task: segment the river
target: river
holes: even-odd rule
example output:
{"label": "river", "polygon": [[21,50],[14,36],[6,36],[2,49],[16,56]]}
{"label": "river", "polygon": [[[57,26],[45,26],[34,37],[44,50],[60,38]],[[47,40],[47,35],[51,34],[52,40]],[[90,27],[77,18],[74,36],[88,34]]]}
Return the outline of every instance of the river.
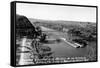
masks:
{"label": "river", "polygon": [[[46,46],[52,47],[51,48],[54,53],[53,56],[58,57],[79,57],[86,56],[87,55],[89,50],[89,46],[87,46],[84,48],[76,48],[63,41],[61,43],[51,44],[43,44]],[[49,34],[50,32],[51,34],[50,38],[68,38],[67,35],[68,37],[67,33],[64,33],[53,30],[42,26],[43,29],[42,30]],[[46,31],[46,29],[47,29],[47,30]],[[50,30],[50,31],[49,32],[49,30]]]}

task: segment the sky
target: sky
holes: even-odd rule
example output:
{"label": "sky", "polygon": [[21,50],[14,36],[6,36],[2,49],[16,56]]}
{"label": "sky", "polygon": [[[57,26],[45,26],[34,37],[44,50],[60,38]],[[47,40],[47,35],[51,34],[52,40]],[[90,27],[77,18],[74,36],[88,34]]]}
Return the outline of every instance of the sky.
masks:
{"label": "sky", "polygon": [[16,13],[20,15],[23,15],[29,18],[41,19],[46,20],[58,20],[71,21],[75,21],[90,22],[94,22],[95,24],[96,20],[96,8],[94,7],[83,7],[69,6],[65,6],[59,5],[61,6],[57,5],[50,5],[40,4],[36,4],[22,3],[17,3],[16,8]]}

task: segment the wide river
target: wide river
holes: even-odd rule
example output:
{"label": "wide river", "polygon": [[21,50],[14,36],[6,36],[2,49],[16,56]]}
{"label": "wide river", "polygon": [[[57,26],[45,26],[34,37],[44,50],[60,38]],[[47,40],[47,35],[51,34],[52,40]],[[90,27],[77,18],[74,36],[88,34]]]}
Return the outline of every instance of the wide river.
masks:
{"label": "wide river", "polygon": [[[87,46],[84,48],[76,48],[63,41],[61,43],[51,44],[43,44],[46,46],[52,47],[51,48],[54,53],[53,56],[58,57],[83,57],[87,55],[89,51],[90,47],[89,49],[89,46]],[[55,31],[51,29],[44,27],[42,27],[45,32],[49,34],[49,33],[52,35],[49,37],[54,39],[55,38],[68,38],[65,36],[68,36],[64,33]],[[49,31],[50,29],[50,33]],[[47,29],[47,30],[46,31],[46,29]]]}

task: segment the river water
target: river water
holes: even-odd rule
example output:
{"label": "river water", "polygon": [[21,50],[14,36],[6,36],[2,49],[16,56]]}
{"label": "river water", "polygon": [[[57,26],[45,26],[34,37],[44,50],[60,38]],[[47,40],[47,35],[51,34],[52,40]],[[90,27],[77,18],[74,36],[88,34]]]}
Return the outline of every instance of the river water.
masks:
{"label": "river water", "polygon": [[43,44],[50,47],[51,47],[52,51],[54,52],[53,56],[56,57],[79,57],[86,56],[88,52],[88,46],[84,48],[75,48],[64,42],[63,43],[53,44]]}
{"label": "river water", "polygon": [[[87,46],[84,48],[76,48],[63,41],[62,42],[54,44],[43,44],[46,46],[52,47],[51,48],[54,53],[53,56],[58,57],[82,57],[87,55],[89,51],[89,46]],[[54,38],[52,39],[56,38],[54,39],[61,38],[68,38],[68,37],[67,33],[64,33],[53,30],[42,26],[42,30],[46,31],[44,32],[46,33],[50,34],[49,33],[52,35],[48,38]],[[50,30],[50,31],[49,32],[49,30]]]}

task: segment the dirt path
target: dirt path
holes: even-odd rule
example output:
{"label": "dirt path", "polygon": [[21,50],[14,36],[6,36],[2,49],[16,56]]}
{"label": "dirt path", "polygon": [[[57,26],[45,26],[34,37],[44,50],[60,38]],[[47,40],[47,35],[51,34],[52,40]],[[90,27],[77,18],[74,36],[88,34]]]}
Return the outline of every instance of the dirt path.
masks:
{"label": "dirt path", "polygon": [[[25,65],[30,64],[34,64],[32,60],[31,58],[30,60],[30,55],[32,54],[28,53],[20,53],[20,59],[18,65]],[[26,46],[31,47],[29,46],[31,45],[27,44],[31,42],[26,42],[27,40],[27,38],[23,38],[21,44],[22,48],[21,49],[22,52],[28,51],[30,50],[24,47]]]}

